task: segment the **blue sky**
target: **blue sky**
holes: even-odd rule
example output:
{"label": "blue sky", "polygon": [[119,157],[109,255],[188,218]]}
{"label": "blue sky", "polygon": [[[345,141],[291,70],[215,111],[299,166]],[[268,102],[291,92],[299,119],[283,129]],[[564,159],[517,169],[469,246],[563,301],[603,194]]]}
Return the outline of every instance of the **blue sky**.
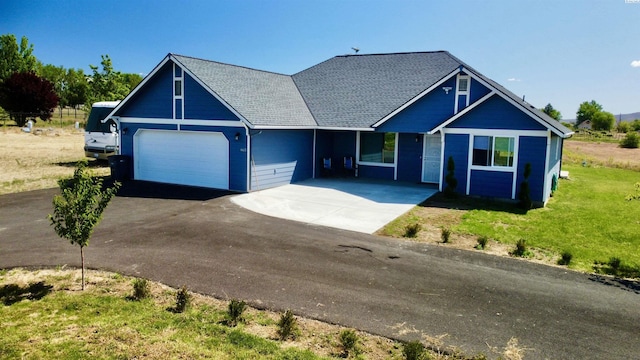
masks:
{"label": "blue sky", "polygon": [[551,103],[567,119],[573,119],[580,103],[594,99],[614,114],[640,112],[640,0],[450,0],[446,1],[360,0],[249,0],[204,1],[126,0],[94,1],[0,0],[0,34],[12,33],[18,37],[26,36],[34,44],[36,57],[44,63],[89,70],[89,64],[99,65],[101,54],[109,54],[117,71],[146,74],[169,52],[287,74],[295,73],[337,55],[352,53],[351,47],[359,47],[361,53],[377,53],[446,50],[538,107]]}

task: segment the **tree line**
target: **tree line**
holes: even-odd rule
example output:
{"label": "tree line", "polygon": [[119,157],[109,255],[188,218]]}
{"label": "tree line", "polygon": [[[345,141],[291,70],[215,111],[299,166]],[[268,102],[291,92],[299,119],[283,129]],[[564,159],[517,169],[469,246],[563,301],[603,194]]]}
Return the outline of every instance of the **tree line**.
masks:
{"label": "tree line", "polygon": [[81,106],[91,107],[92,102],[121,100],[142,81],[142,76],[136,74],[124,73],[114,70],[111,58],[107,55],[102,55],[100,66],[90,65],[91,74],[85,74],[83,69],[66,69],[62,66],[57,66],[50,64],[44,64],[33,55],[34,45],[29,43],[27,37],[23,36],[19,42],[15,35],[11,34],[0,35],[0,111],[4,111],[20,127],[24,126],[29,119],[35,121],[37,117],[44,121],[51,120],[55,108],[71,107],[75,109]]}

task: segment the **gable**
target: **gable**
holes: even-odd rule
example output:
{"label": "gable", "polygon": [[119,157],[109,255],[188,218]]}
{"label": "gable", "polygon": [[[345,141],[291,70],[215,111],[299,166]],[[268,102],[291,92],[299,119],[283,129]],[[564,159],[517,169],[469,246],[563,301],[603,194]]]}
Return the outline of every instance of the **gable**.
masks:
{"label": "gable", "polygon": [[499,96],[494,95],[470,111],[446,126],[448,128],[464,128],[487,129],[533,130],[542,130],[546,132],[547,128],[516,107]]}
{"label": "gable", "polygon": [[[451,90],[447,93],[440,87],[433,90],[376,128],[377,131],[388,132],[402,132],[417,133],[429,131],[453,115],[455,95],[455,91]],[[444,83],[443,82],[442,87],[449,87],[453,89],[457,78],[453,77]]]}
{"label": "gable", "polygon": [[173,77],[172,62],[167,62],[133,94],[125,102],[121,103],[121,107],[115,112],[115,115],[125,117],[148,118],[173,118],[173,113],[172,101],[173,93]]}
{"label": "gable", "polygon": [[[378,131],[389,132],[411,132],[418,133],[427,132],[435,128],[454,115],[455,102],[457,94],[456,89],[457,85],[457,78],[454,76],[442,83],[407,107],[376,128]],[[479,100],[490,92],[490,89],[477,81],[470,79],[470,105]],[[464,109],[464,105],[459,105],[466,102],[465,95],[461,95],[458,100],[459,108]]]}

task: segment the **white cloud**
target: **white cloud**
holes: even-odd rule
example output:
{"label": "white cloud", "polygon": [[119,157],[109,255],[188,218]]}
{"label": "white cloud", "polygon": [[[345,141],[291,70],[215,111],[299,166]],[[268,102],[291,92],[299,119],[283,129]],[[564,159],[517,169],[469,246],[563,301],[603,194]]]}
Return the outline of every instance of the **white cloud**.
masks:
{"label": "white cloud", "polygon": [[640,60],[635,60],[631,62],[631,66],[634,67],[640,67]]}
{"label": "white cloud", "polygon": [[507,80],[507,81],[512,82],[519,82],[522,80],[518,78],[510,78],[508,79]]}

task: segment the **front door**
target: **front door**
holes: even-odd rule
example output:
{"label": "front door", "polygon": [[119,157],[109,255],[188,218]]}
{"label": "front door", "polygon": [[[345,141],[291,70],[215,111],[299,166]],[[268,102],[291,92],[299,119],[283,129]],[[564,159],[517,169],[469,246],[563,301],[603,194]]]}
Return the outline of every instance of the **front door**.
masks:
{"label": "front door", "polygon": [[425,134],[423,144],[424,144],[423,149],[422,164],[423,168],[422,175],[422,182],[429,183],[434,183],[438,184],[440,180],[441,144],[441,138],[440,134],[430,135]]}

